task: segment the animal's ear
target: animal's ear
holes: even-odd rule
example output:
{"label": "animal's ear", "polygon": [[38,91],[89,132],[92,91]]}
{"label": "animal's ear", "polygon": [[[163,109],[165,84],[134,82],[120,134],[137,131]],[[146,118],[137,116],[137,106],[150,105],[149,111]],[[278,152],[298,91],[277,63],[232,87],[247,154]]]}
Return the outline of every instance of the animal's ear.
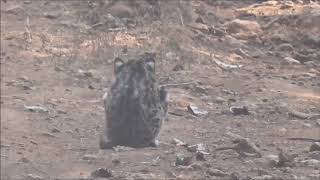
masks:
{"label": "animal's ear", "polygon": [[124,64],[123,60],[117,57],[116,59],[115,57],[114,64],[114,73],[116,74],[120,71]]}
{"label": "animal's ear", "polygon": [[155,72],[155,59],[151,57],[149,57],[145,60],[145,64],[146,64],[148,69],[154,72]]}

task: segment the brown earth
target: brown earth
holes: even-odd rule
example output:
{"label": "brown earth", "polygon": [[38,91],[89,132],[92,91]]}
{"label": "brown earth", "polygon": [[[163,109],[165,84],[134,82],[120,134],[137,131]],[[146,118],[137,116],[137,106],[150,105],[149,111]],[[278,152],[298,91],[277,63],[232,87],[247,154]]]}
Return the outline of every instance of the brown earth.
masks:
{"label": "brown earth", "polygon": [[[8,0],[1,2],[1,179],[86,179],[94,176],[92,172],[105,167],[114,179],[251,179],[316,179],[320,177],[320,151],[308,152],[313,141],[320,141],[320,2],[296,1],[223,1],[206,0],[200,1],[98,1]],[[122,147],[112,150],[99,150],[98,138],[104,124],[104,111],[101,97],[108,87],[113,75],[113,59],[118,55],[125,58],[145,51],[157,53],[157,70],[161,84],[167,86],[170,98],[169,120],[164,123],[159,139],[161,145],[156,148],[131,149]],[[202,161],[186,147],[173,144],[175,138],[192,145],[202,143],[207,153]],[[248,152],[241,146],[234,146],[239,138],[248,140],[251,147],[256,146],[258,152]],[[250,114],[236,115],[231,113],[229,109],[234,106],[246,106]],[[197,106],[201,110],[208,111],[207,115],[194,115],[187,109],[190,104]],[[193,158],[184,165],[175,165],[178,154]],[[49,110],[36,112],[29,111],[28,106],[39,106]]]}

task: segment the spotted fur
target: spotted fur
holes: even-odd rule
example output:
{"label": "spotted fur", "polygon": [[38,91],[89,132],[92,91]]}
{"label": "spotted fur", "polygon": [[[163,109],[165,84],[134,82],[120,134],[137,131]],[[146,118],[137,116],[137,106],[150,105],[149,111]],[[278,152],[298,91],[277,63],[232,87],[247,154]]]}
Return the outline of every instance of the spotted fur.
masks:
{"label": "spotted fur", "polygon": [[100,145],[101,149],[110,148],[117,145],[121,145],[135,147],[139,147],[156,146],[156,138],[158,135],[163,121],[166,117],[167,111],[167,102],[166,100],[167,94],[164,88],[159,88],[157,83],[155,71],[155,61],[153,57],[146,54],[137,60],[131,60],[125,64],[120,58],[115,58],[114,65],[115,79],[111,86],[107,95],[104,100],[106,116],[106,132],[100,140]]}

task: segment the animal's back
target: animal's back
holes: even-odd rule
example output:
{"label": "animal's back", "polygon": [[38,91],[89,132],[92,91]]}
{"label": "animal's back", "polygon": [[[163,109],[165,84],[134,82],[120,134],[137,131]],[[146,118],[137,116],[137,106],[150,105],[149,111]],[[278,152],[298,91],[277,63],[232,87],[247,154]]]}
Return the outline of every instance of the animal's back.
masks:
{"label": "animal's back", "polygon": [[106,130],[107,139],[109,142],[109,146],[119,145],[123,145],[137,147],[141,147],[153,145],[155,144],[155,139],[159,132],[164,118],[165,118],[167,109],[166,94],[165,89],[159,89],[156,79],[155,70],[155,62],[153,58],[148,56],[144,56],[137,60],[133,60],[125,63],[120,59],[115,59],[115,80],[112,84],[105,102],[107,127]]}

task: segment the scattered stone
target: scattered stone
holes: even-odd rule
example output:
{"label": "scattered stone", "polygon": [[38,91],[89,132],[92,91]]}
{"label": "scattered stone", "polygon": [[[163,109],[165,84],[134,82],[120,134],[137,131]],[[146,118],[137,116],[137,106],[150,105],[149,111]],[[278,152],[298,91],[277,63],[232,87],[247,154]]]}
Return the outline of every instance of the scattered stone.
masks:
{"label": "scattered stone", "polygon": [[196,171],[203,169],[202,168],[201,164],[197,163],[195,163],[191,165],[192,169]]}
{"label": "scattered stone", "polygon": [[40,176],[32,174],[28,174],[27,177],[28,180],[44,180],[44,178]]}
{"label": "scattered stone", "polygon": [[308,157],[310,157],[312,159],[320,160],[320,151],[311,151],[313,152],[309,152]]}
{"label": "scattered stone", "polygon": [[223,62],[216,59],[211,60],[222,69],[224,70],[237,69],[243,67],[243,65],[238,65],[228,64]]}
{"label": "scattered stone", "polygon": [[236,116],[239,115],[248,115],[250,114],[246,106],[231,106],[233,107],[229,107],[231,108],[229,109],[232,114]]}
{"label": "scattered stone", "polygon": [[255,155],[257,157],[262,157],[260,150],[254,143],[249,140],[251,139],[245,138],[240,138],[233,141],[233,142],[238,144],[235,147],[236,150],[239,155],[251,156],[251,154]]}
{"label": "scattered stone", "polygon": [[320,125],[320,119],[318,119],[317,121],[316,119],[316,123],[319,127]]}
{"label": "scattered stone", "polygon": [[173,139],[173,144],[177,145],[178,146],[187,146],[188,144],[176,138]]}
{"label": "scattered stone", "polygon": [[165,171],[166,176],[171,179],[172,178],[176,178],[177,177],[175,173],[171,171],[167,171],[166,173]]}
{"label": "scattered stone", "polygon": [[195,21],[197,23],[205,24],[205,23],[202,17],[200,16],[199,15]]}
{"label": "scattered stone", "polygon": [[200,143],[200,144],[191,145],[187,147],[187,150],[191,152],[201,151],[205,151],[205,149],[206,149],[204,144]]}
{"label": "scattered stone", "polygon": [[98,168],[100,169],[96,170],[93,172],[91,174],[92,177],[99,177],[108,178],[113,177],[112,172],[111,170],[104,168]]}
{"label": "scattered stone", "polygon": [[19,160],[24,163],[29,163],[30,161],[27,157],[23,157]]}
{"label": "scattered stone", "polygon": [[307,159],[309,160],[304,160],[299,162],[301,163],[308,166],[313,167],[319,167],[320,165],[320,160],[312,159]]}
{"label": "scattered stone", "polygon": [[118,159],[113,159],[112,162],[114,165],[118,165],[122,162]]}
{"label": "scattered stone", "polygon": [[8,7],[7,7],[5,11],[6,13],[11,14],[17,15],[17,16],[21,17],[21,16],[25,17],[26,12],[25,11],[20,5],[13,5]]}
{"label": "scattered stone", "polygon": [[301,64],[300,61],[297,60],[293,58],[289,57],[285,57],[284,60],[289,64]]}
{"label": "scattered stone", "polygon": [[294,49],[294,48],[291,44],[287,43],[282,43],[284,44],[280,44],[277,48],[278,51],[288,51],[292,52]]}
{"label": "scattered stone", "polygon": [[44,107],[40,106],[28,106],[24,105],[24,107],[28,110],[32,112],[40,112],[38,113],[48,112],[48,109]]}
{"label": "scattered stone", "polygon": [[121,152],[130,151],[134,150],[134,148],[125,146],[118,146],[120,145],[113,147],[113,150],[116,152]]}
{"label": "scattered stone", "polygon": [[262,30],[259,24],[255,21],[243,20],[239,19],[235,19],[231,21],[224,24],[224,25],[227,29],[226,30],[231,33],[238,33],[242,31],[243,32],[251,32],[258,33],[262,32]]}
{"label": "scattered stone", "polygon": [[151,164],[151,166],[160,166],[160,162],[161,158],[162,157],[158,156],[154,159],[152,159]]}
{"label": "scattered stone", "polygon": [[211,154],[203,151],[197,151],[196,154],[196,160],[199,161],[206,161],[205,156],[206,155],[207,155]]}
{"label": "scattered stone", "polygon": [[58,130],[60,129],[54,128],[50,131],[53,133],[60,133],[62,131]]}
{"label": "scattered stone", "polygon": [[96,160],[97,158],[97,156],[92,154],[88,154],[84,155],[82,159],[85,160]]}
{"label": "scattered stone", "polygon": [[267,159],[268,163],[271,167],[277,166],[279,160],[279,156],[278,155],[274,155],[272,154],[265,157]]}
{"label": "scattered stone", "polygon": [[53,20],[51,19],[56,19],[60,17],[60,14],[55,12],[47,12],[49,13],[44,13],[44,17]]}
{"label": "scattered stone", "polygon": [[222,177],[228,176],[228,174],[218,169],[209,169],[206,171],[206,175],[207,174],[211,176]]}
{"label": "scattered stone", "polygon": [[40,134],[47,137],[57,137],[55,135],[45,132]]}
{"label": "scattered stone", "polygon": [[227,134],[232,135],[233,138],[237,138],[232,142],[235,143],[236,143],[236,145],[232,147],[221,147],[216,149],[216,151],[224,150],[228,150],[230,149],[235,150],[240,156],[244,156],[258,157],[258,158],[262,157],[260,150],[256,145],[247,138],[244,138],[238,135],[230,133]]}
{"label": "scattered stone", "polygon": [[296,155],[290,155],[286,153],[281,149],[279,149],[280,151],[278,156],[279,158],[279,162],[278,160],[277,166],[282,167],[292,167],[293,165],[294,158],[298,156]]}
{"label": "scattered stone", "polygon": [[112,6],[108,9],[108,11],[113,17],[120,18],[130,18],[134,17],[134,11],[129,7],[125,5],[120,4],[116,4]]}
{"label": "scattered stone", "polygon": [[302,119],[314,119],[320,117],[320,114],[315,114],[300,112],[296,110],[289,108],[288,111],[289,111],[288,114],[289,115],[293,117],[299,118]]}
{"label": "scattered stone", "polygon": [[178,166],[187,166],[191,164],[192,160],[192,156],[186,156],[183,154],[177,154],[176,157],[175,165]]}
{"label": "scattered stone", "polygon": [[320,142],[314,142],[310,147],[309,151],[311,152],[314,151],[320,151]]}
{"label": "scattered stone", "polygon": [[198,30],[204,33],[208,34],[209,33],[209,29],[207,25],[199,23],[190,23],[188,26],[195,30]]}
{"label": "scattered stone", "polygon": [[215,97],[213,101],[215,103],[219,104],[223,104],[226,100],[224,98],[220,97]]}
{"label": "scattered stone", "polygon": [[276,179],[276,178],[270,175],[261,175],[263,176],[258,176],[253,178],[253,179],[258,180],[272,180]]}
{"label": "scattered stone", "polygon": [[188,111],[192,113],[192,114],[196,116],[206,115],[209,113],[207,111],[201,110],[196,106],[192,105],[189,105],[188,107]]}
{"label": "scattered stone", "polygon": [[312,124],[308,123],[303,123],[303,126],[307,128],[311,128],[312,126]]}
{"label": "scattered stone", "polygon": [[221,37],[225,36],[225,31],[223,29],[215,27],[209,27],[209,33],[215,36]]}

